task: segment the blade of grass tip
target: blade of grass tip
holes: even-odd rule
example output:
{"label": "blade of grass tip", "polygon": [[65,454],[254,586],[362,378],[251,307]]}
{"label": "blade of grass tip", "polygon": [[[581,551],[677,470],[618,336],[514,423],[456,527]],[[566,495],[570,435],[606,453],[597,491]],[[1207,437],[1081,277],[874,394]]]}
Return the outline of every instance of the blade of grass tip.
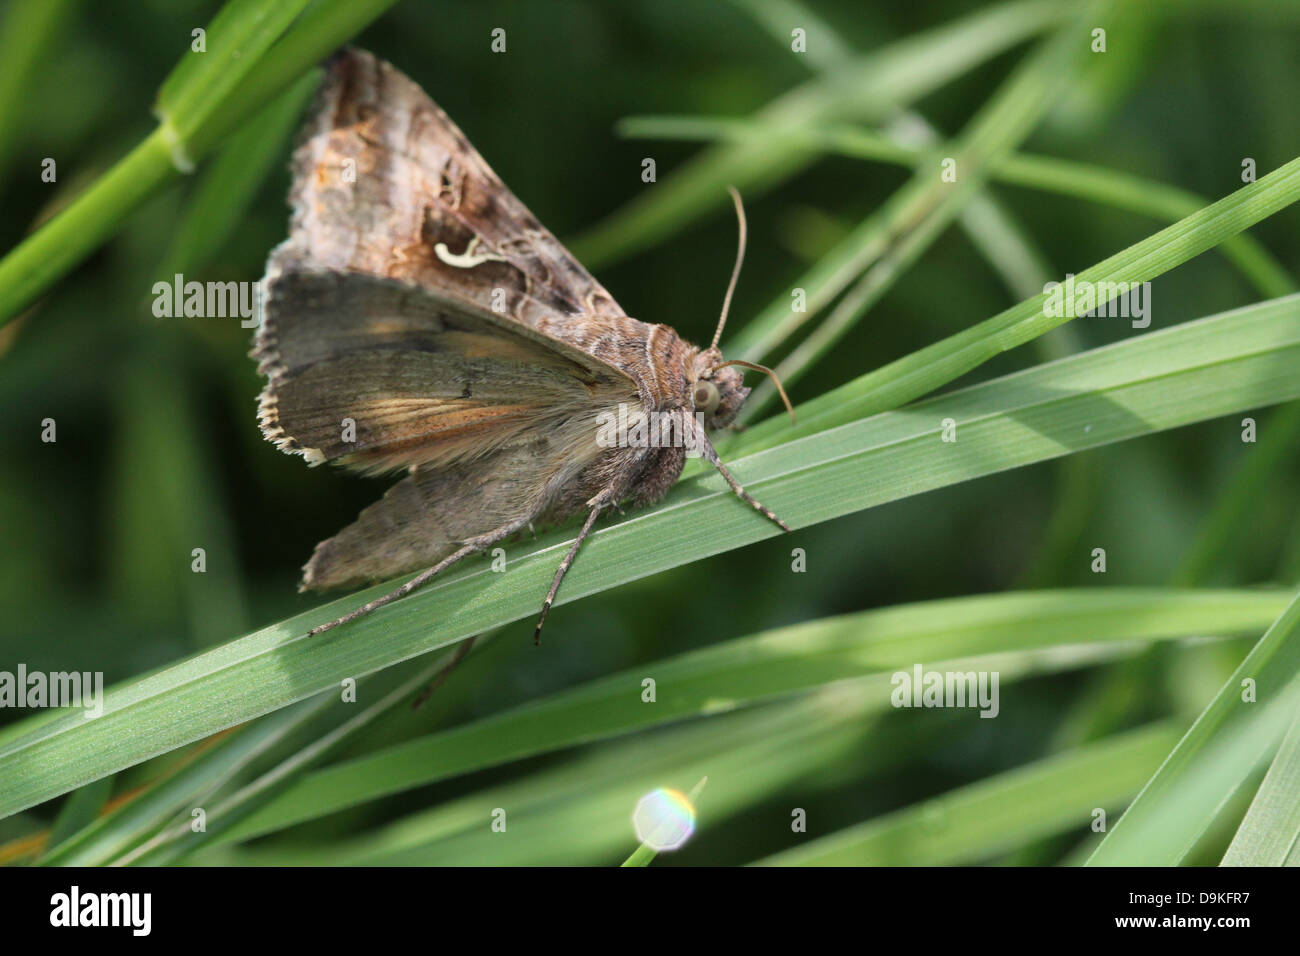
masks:
{"label": "blade of grass tip", "polygon": [[[733,462],[739,478],[796,528],[945,485],[1239,410],[1300,397],[1300,297],[1291,297],[1178,326],[932,399],[906,410],[850,422]],[[535,613],[534,596],[549,587],[559,553],[571,545],[571,529],[558,528],[525,546],[506,574],[493,573],[484,562],[472,563],[335,635],[306,639],[307,628],[355,606],[360,596],[376,596],[384,585],[333,602],[106,692],[102,716],[91,722],[72,714],[19,727],[0,751],[0,814],[12,813],[154,755],[311,695],[345,676],[359,676]],[[706,476],[679,482],[661,504],[598,527],[588,540],[585,560],[575,564],[556,607],[589,594],[774,535],[770,522],[737,504],[720,478]],[[939,442],[944,417],[962,422],[962,443]]]}
{"label": "blade of grass tip", "polygon": [[[709,779],[705,775],[685,797],[683,807],[682,802],[671,798],[658,808],[660,818],[650,833],[621,865],[621,867],[644,867],[649,865],[662,849],[679,848],[694,831],[697,799]],[[658,791],[638,804],[638,811],[647,799],[655,799],[662,791]],[[684,809],[688,819],[681,817]]]}
{"label": "blade of grass tip", "polygon": [[[1203,197],[1175,186],[1092,164],[1026,153],[1013,153],[989,170],[990,178],[1002,183],[1080,199],[1171,222],[1184,218],[1209,204]],[[796,130],[784,133],[810,149],[825,150],[841,156],[913,166],[925,155],[929,146],[905,144],[893,136],[847,125]],[[618,132],[625,137],[716,141],[753,146],[764,142],[767,130],[754,121],[670,116],[637,116],[619,121]],[[1297,285],[1287,270],[1256,238],[1244,233],[1226,238],[1219,249],[1261,295],[1275,297],[1297,291]]]}
{"label": "blade of grass tip", "polygon": [[[980,323],[868,373],[799,407],[799,424],[791,425],[783,418],[758,423],[744,433],[744,452],[750,453],[911,402],[970,371],[992,358],[1072,320],[1071,309],[1048,310],[1049,292],[1044,292]],[[1250,184],[1076,275],[1076,288],[1086,282],[1094,288],[1104,283],[1123,288],[1149,281],[1300,199],[1300,161],[1299,157]],[[687,477],[702,470],[698,462],[688,463]]]}
{"label": "blade of grass tip", "polygon": [[[923,254],[983,186],[989,170],[1013,151],[1034,128],[1086,60],[1090,27],[1103,20],[1110,7],[1109,2],[1090,4],[1046,39],[1023,61],[952,143],[935,151],[917,165],[913,178],[794,285],[805,290],[807,312],[793,312],[788,293],[783,293],[751,323],[747,324],[735,347],[743,356],[766,355],[781,345],[811,316],[847,287],[846,296],[776,368],[776,375],[789,388],[832,348]],[[770,380],[758,385],[741,414],[746,422],[765,409],[777,393]]]}
{"label": "blade of grass tip", "polygon": [[1177,865],[1215,819],[1226,800],[1236,792],[1261,759],[1265,759],[1292,720],[1300,697],[1300,598],[1296,597],[1260,640],[1191,727],[1088,861],[1088,865]]}
{"label": "blade of grass tip", "polygon": [[788,145],[783,132],[839,120],[883,120],[901,106],[925,96],[969,70],[1055,25],[1070,13],[1070,5],[1052,0],[1020,0],[977,12],[863,55],[843,70],[807,81],[761,109],[756,116],[776,131],[760,151],[725,145],[717,146],[696,157],[587,232],[568,243],[570,250],[590,268],[598,268],[653,246],[706,213],[723,208],[730,184],[751,196],[786,179],[815,160],[815,155],[797,145]]}
{"label": "blade of grass tip", "polygon": [[1300,722],[1299,709],[1280,748],[1221,862],[1221,866],[1265,866],[1300,865],[1300,797]]}
{"label": "blade of grass tip", "polygon": [[0,260],[0,327],[9,322],[118,231],[131,211],[184,171],[174,163],[180,153],[186,165],[198,163],[233,130],[273,100],[296,79],[386,10],[396,0],[320,0],[305,10],[287,33],[271,46],[220,101],[203,112],[203,122],[197,126],[185,121],[183,137],[171,123],[161,125],[74,201]]}
{"label": "blade of grass tip", "polygon": [[25,119],[23,108],[24,92],[37,66],[45,57],[56,34],[56,26],[70,19],[73,13],[71,0],[10,0],[0,16],[0,182],[9,182],[8,169],[12,159],[13,149],[19,140],[19,131]]}

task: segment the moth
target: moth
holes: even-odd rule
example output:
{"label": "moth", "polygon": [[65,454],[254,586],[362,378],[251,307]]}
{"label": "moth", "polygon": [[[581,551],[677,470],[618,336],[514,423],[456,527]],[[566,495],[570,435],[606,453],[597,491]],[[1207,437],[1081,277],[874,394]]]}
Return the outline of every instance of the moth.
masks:
{"label": "moth", "polygon": [[[257,415],[264,438],[313,466],[328,462],[368,473],[406,473],[353,523],[317,546],[304,570],[300,591],[349,588],[419,570],[401,587],[309,632],[318,634],[398,600],[464,558],[538,524],[555,524],[584,513],[582,528],[555,573],[537,625],[538,636],[563,578],[603,509],[660,500],[681,473],[689,447],[713,464],[736,495],[787,531],[789,527],[743,489],[718,459],[706,431],[730,425],[748,394],[737,366],[769,371],[746,362],[725,362],[717,346],[744,253],[744,221],[740,203],[741,244],[714,340],[706,350],[687,343],[667,326],[633,320],[512,194],[442,110],[410,78],[367,52],[346,49],[333,58],[293,154],[290,235],[271,253],[263,283],[262,318],[251,354],[266,380]],[[597,420],[618,409],[632,416],[657,413],[661,442],[601,442]]]}

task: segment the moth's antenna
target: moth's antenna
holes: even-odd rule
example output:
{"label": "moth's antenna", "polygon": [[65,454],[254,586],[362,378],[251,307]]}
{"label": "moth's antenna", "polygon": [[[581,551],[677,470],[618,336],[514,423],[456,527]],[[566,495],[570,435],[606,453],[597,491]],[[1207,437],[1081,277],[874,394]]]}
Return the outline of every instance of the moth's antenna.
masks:
{"label": "moth's antenna", "polygon": [[727,186],[735,205],[738,221],[739,235],[737,257],[723,303],[720,318],[711,344],[710,349],[716,348],[720,339],[728,314],[732,298],[738,279],[745,254],[747,235],[747,226],[741,196],[734,186]]}
{"label": "moth's antenna", "polygon": [[790,415],[792,422],[796,422],[795,412],[778,376],[774,370],[765,366],[738,359],[734,359],[719,363],[714,369],[732,365],[737,365],[767,374],[772,380],[778,392]]}

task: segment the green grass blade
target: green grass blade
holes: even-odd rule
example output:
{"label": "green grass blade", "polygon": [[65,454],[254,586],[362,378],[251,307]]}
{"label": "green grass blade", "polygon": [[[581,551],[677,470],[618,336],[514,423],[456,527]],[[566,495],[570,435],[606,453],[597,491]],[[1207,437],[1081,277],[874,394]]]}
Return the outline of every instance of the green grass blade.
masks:
{"label": "green grass blade", "polygon": [[[989,177],[1001,183],[1066,196],[1171,222],[1184,218],[1209,204],[1204,198],[1185,190],[1121,171],[1070,160],[1018,152],[991,166]],[[640,116],[623,119],[616,128],[625,137],[717,141],[759,149],[771,132],[756,121],[679,116]],[[826,151],[849,157],[913,166],[931,149],[901,143],[881,133],[854,127],[803,128],[786,134],[810,149]],[[1263,296],[1276,297],[1296,291],[1296,281],[1262,244],[1246,233],[1228,237],[1217,248]],[[733,343],[753,360],[763,356],[747,326]]]}
{"label": "green grass blade", "polygon": [[[1070,321],[1069,317],[1047,315],[1045,305],[1050,294],[1044,292],[968,329],[912,353],[799,406],[799,424],[791,428],[782,418],[756,424],[746,435],[746,450],[767,447],[796,435],[809,434],[910,402],[965,374],[990,359]],[[1300,199],[1300,157],[1173,225],[1087,269],[1076,277],[1076,282],[1136,284],[1150,280]],[[1274,301],[1295,302],[1289,298]]]}
{"label": "green grass blade", "polygon": [[658,851],[643,842],[633,852],[621,865],[623,867],[630,867],[635,868],[648,866],[658,854]]}
{"label": "green grass blade", "polygon": [[68,839],[94,822],[106,805],[112,793],[114,777],[110,776],[93,782],[71,793],[62,806],[51,830],[47,846],[51,850],[56,850]]}
{"label": "green grass blade", "polygon": [[[742,337],[727,352],[757,361],[774,350],[846,288],[853,286],[841,301],[775,371],[789,388],[846,333],[940,235],[973,197],[978,195],[990,168],[996,167],[1027,136],[1086,60],[1088,28],[1102,15],[1102,5],[1090,5],[1038,45],[953,142],[931,148],[918,163],[911,180],[791,286],[806,290],[806,312],[792,312],[789,294],[783,291],[771,305],[745,326]],[[743,414],[750,419],[776,397],[775,386],[765,381],[747,401]],[[953,161],[956,181],[944,180],[941,161]]]}
{"label": "green grass blade", "polygon": [[307,4],[309,0],[229,0],[205,29],[202,51],[193,49],[195,40],[160,88],[154,110],[166,137],[174,146],[176,165],[183,171],[192,170],[195,161],[190,157],[190,141],[216,108],[258,63],[260,59],[288,28]]}
{"label": "green grass blade", "polygon": [[1222,860],[1222,866],[1259,866],[1300,865],[1300,738],[1300,710],[1298,710],[1280,749]]}
{"label": "green grass blade", "polygon": [[1172,720],[1143,727],[997,775],[758,861],[765,866],[842,866],[953,865],[977,863],[1039,838],[1069,831],[1088,833],[1095,809],[1112,809],[1132,797],[1176,741],[1185,724]]}
{"label": "green grass blade", "polygon": [[242,786],[236,791],[214,802],[208,815],[208,827],[203,833],[194,834],[186,823],[158,832],[153,838],[114,860],[115,865],[164,865],[195,851],[227,831],[264,802],[283,783],[319,762],[344,739],[369,725],[383,714],[412,700],[413,695],[422,690],[448,662],[440,658],[384,694],[375,702],[321,735]]}
{"label": "green grass blade", "polygon": [[63,276],[122,228],[124,219],[145,200],[179,173],[173,165],[168,140],[161,130],[155,130],[89,188],[0,260],[0,327],[15,318]]}
{"label": "green grass blade", "polygon": [[[803,624],[734,640],[606,677],[512,710],[323,769],[301,779],[223,838],[231,840],[247,839],[373,799],[504,762],[682,720],[730,710],[845,679],[878,675],[914,665],[1002,654],[998,668],[1006,681],[1027,670],[1027,655],[1072,645],[1095,646],[1177,638],[1188,634],[1245,634],[1273,619],[1290,595],[1258,591],[1206,592],[1083,589],[950,599],[884,609]],[[641,680],[651,674],[663,692],[652,708],[640,700]],[[890,687],[886,678],[869,685],[874,706],[887,707]]]}
{"label": "green grass blade", "polygon": [[13,319],[92,252],[119,231],[130,213],[182,172],[176,164],[178,144],[183,147],[183,165],[192,167],[220,145],[227,135],[275,99],[322,58],[365,27],[396,0],[318,0],[258,61],[255,68],[241,69],[242,80],[215,103],[207,105],[197,126],[186,124],[183,140],[170,122],[159,127],[79,197],[0,260],[0,327]]}
{"label": "green grass blade", "polygon": [[[218,846],[192,860],[196,863],[350,865],[443,865],[473,861],[476,865],[617,864],[626,858],[628,843],[636,839],[632,816],[638,799],[660,786],[684,790],[703,775],[709,778],[709,819],[721,819],[786,787],[820,767],[860,751],[875,722],[863,716],[868,707],[855,681],[805,697],[641,735],[616,747],[597,748],[560,765],[476,790],[327,849],[281,845],[265,850]],[[505,811],[507,832],[493,832],[490,826],[494,809]]]}
{"label": "green grass blade", "polygon": [[93,865],[102,864],[140,842],[157,830],[161,823],[200,804],[253,760],[317,713],[330,701],[330,695],[321,695],[316,699],[302,702],[250,727],[241,728],[215,744],[209,752],[151,788],[144,794],[99,818],[47,853],[40,862],[46,865]]}
{"label": "green grass blade", "polygon": [[785,132],[842,120],[882,121],[903,105],[915,101],[971,69],[1051,27],[1072,10],[1068,3],[1019,0],[981,11],[866,54],[842,70],[813,79],[775,100],[756,115],[775,132],[762,151],[722,145],[709,150],[648,189],[612,216],[569,244],[574,254],[593,270],[659,243],[704,213],[724,208],[727,202],[726,186],[733,185],[751,195],[779,183],[812,162],[816,154],[785,138]]}
{"label": "green grass blade", "polygon": [[[1300,704],[1300,597],[1296,597],[1277,619],[1199,717],[1087,862],[1095,866],[1138,865],[1154,866],[1179,864],[1215,819],[1219,810],[1243,784],[1261,759],[1266,759]],[[1246,701],[1245,682],[1253,684],[1253,696]]]}
{"label": "green grass blade", "polygon": [[206,264],[234,232],[267,176],[283,161],[284,150],[306,102],[320,79],[316,70],[308,73],[244,126],[216,156],[201,178],[168,250],[168,257],[160,272],[166,282],[174,275]]}
{"label": "green grass blade", "polygon": [[804,30],[807,41],[806,51],[799,57],[817,70],[831,71],[845,67],[852,63],[855,54],[853,50],[841,40],[836,30],[805,5],[793,0],[731,0],[734,4],[742,9],[769,33],[780,46],[785,47],[790,43],[792,25],[797,25]]}

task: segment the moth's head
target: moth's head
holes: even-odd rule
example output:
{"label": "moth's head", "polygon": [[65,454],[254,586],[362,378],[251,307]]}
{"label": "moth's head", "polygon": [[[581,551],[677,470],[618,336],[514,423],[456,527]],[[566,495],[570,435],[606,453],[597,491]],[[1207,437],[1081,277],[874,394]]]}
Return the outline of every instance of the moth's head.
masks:
{"label": "moth's head", "polygon": [[726,427],[734,420],[750,391],[743,383],[743,372],[735,366],[718,366],[723,361],[719,349],[711,348],[697,353],[693,360],[694,381],[692,391],[694,410],[703,415],[705,427],[710,430]]}

